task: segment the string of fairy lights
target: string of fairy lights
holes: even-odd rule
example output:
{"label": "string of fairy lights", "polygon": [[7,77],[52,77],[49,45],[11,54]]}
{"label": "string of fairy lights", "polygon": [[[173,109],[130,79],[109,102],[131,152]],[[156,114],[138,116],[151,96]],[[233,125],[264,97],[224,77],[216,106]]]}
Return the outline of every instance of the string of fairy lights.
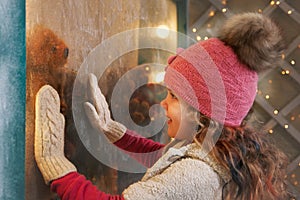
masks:
{"label": "string of fairy lights", "polygon": [[[298,64],[295,59],[291,58],[288,61],[286,56],[291,55],[291,52],[300,51],[300,33],[297,38],[290,44],[286,52],[286,55],[282,55],[282,59],[284,60],[284,64],[278,72],[282,79],[290,77],[298,86],[298,94],[293,100],[289,102],[281,108],[271,106],[271,100],[275,100],[277,97],[272,95],[272,92],[264,91],[260,89],[257,90],[257,97],[256,101],[271,117],[264,127],[268,132],[271,135],[276,132],[275,128],[278,124],[283,127],[286,132],[288,132],[300,145],[300,130],[294,127],[292,123],[300,123],[300,114],[299,110],[300,106],[300,93],[299,95],[300,87],[300,74],[296,70]],[[220,15],[220,12],[226,18],[232,15],[232,13],[230,9],[229,0],[208,0],[212,5],[194,24],[189,27],[187,34],[198,41],[206,40],[210,37],[214,37],[213,32],[206,30],[210,30],[214,27],[211,22],[216,15]],[[300,15],[298,11],[283,0],[276,0],[278,1],[271,0],[268,5],[263,8],[258,8],[257,12],[269,15],[275,10],[279,8],[291,18],[291,20],[295,20],[300,25]],[[290,162],[288,169],[289,174],[288,178],[296,194],[296,196],[300,198],[300,154],[297,158]],[[266,79],[263,84],[274,84],[274,82],[279,80]],[[273,71],[274,70],[269,70],[260,77],[260,81]],[[297,113],[293,112],[298,105]],[[283,93],[282,95],[288,95]]]}

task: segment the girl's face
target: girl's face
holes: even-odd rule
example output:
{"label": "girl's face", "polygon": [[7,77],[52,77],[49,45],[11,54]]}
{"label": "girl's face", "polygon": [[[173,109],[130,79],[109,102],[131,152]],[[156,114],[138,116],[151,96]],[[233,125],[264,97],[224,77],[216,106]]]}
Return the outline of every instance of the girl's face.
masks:
{"label": "girl's face", "polygon": [[192,140],[195,133],[196,127],[199,127],[193,117],[192,107],[190,106],[186,103],[179,97],[170,90],[168,90],[168,93],[165,99],[161,102],[161,106],[165,109],[166,113],[168,128],[168,134],[171,138],[175,138],[181,140]]}
{"label": "girl's face", "polygon": [[172,91],[168,90],[168,93],[165,99],[161,102],[161,106],[165,109],[166,113],[168,128],[168,135],[172,138],[174,138],[179,130],[181,118],[181,111],[179,99],[177,97]]}

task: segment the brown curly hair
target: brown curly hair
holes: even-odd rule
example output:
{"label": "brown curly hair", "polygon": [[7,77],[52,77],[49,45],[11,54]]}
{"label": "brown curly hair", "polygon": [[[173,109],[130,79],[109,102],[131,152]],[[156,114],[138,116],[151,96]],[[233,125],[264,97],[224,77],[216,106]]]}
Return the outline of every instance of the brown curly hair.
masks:
{"label": "brown curly hair", "polygon": [[275,147],[275,145],[267,138],[265,133],[257,131],[244,123],[239,127],[226,127],[203,115],[198,112],[198,117],[200,126],[199,130],[194,139],[196,143],[202,144],[206,135],[211,134],[217,138],[216,142],[210,153],[216,160],[230,172],[232,179],[223,186],[223,199],[230,199],[255,200],[260,199],[264,200],[275,199],[287,199],[288,195],[285,182],[286,169],[288,160],[285,154]]}

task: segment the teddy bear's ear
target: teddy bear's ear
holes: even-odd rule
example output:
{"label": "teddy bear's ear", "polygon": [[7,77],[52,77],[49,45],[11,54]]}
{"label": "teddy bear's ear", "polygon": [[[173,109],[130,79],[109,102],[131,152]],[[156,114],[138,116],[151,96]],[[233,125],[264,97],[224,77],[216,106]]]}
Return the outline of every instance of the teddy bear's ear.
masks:
{"label": "teddy bear's ear", "polygon": [[31,39],[36,40],[37,38],[41,38],[42,34],[45,38],[46,37],[51,33],[53,34],[53,37],[55,35],[52,30],[51,30],[43,25],[39,24],[36,24],[34,27],[29,30],[28,34],[28,38]]}
{"label": "teddy bear's ear", "polygon": [[44,26],[40,24],[37,24],[31,28],[28,32],[28,37],[32,36],[34,34],[38,34],[39,33],[44,29],[46,28]]}

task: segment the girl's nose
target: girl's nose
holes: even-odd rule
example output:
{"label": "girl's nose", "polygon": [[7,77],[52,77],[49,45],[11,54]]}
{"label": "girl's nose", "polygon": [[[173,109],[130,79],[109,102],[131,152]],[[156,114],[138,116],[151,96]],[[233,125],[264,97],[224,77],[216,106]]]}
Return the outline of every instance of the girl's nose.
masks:
{"label": "girl's nose", "polygon": [[167,106],[166,99],[163,99],[160,103],[161,106],[166,110],[167,110]]}

